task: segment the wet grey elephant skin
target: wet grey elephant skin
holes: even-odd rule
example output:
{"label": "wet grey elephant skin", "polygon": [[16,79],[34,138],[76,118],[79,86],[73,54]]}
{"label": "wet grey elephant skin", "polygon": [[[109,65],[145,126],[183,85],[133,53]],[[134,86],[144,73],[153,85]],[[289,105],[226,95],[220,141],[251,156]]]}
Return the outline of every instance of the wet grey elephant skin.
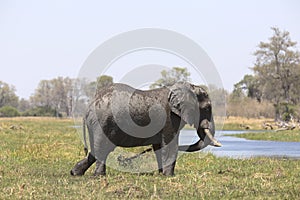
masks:
{"label": "wet grey elephant skin", "polygon": [[[107,157],[117,146],[124,147],[131,147],[151,145],[155,153],[157,160],[159,172],[165,175],[174,175],[174,172],[178,151],[194,152],[202,149],[209,145],[220,147],[222,145],[214,138],[215,128],[212,113],[211,101],[206,91],[201,87],[185,82],[178,82],[172,86],[156,89],[144,91],[135,89],[127,85],[118,83],[112,85],[97,92],[94,99],[89,106],[84,119],[89,133],[90,145],[88,156],[77,163],[71,171],[71,175],[78,176],[83,175],[88,168],[96,161],[96,167],[94,175],[106,175],[106,161]],[[199,139],[195,144],[179,146],[178,141],[179,131],[183,128],[185,124],[190,124],[196,128]]]}

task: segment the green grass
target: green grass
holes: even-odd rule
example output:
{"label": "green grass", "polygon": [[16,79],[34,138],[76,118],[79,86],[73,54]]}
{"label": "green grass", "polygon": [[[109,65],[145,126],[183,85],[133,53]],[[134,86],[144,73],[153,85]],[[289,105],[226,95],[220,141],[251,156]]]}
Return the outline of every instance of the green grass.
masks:
{"label": "green grass", "polygon": [[[69,175],[69,171],[77,161],[83,158],[82,144],[75,130],[69,127],[73,125],[71,120],[59,120],[48,118],[44,119],[38,118],[18,118],[14,119],[0,119],[0,199],[124,199],[254,199],[300,199],[300,160],[263,158],[241,159],[218,158],[210,154],[196,153],[185,154],[178,158],[174,177],[164,177],[156,172],[137,174],[121,172],[108,167],[106,177],[92,178],[93,169],[88,170],[85,176],[79,177],[73,177]],[[145,160],[153,156],[153,152],[143,155]]]}
{"label": "green grass", "polygon": [[277,131],[279,132],[271,131],[261,132],[253,133],[235,134],[227,135],[230,136],[231,136],[243,138],[251,140],[267,140],[276,141],[295,142],[300,142],[300,130],[288,130],[286,131]]}

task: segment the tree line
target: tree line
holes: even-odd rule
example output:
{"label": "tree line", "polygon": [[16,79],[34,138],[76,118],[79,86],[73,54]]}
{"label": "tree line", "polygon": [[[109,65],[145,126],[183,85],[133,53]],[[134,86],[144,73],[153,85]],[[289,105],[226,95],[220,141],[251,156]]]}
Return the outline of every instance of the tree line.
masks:
{"label": "tree line", "polygon": [[75,109],[74,106],[80,107],[80,106],[84,107],[95,93],[96,89],[99,89],[113,83],[113,78],[109,76],[103,75],[95,81],[89,81],[86,79],[71,78],[67,77],[59,77],[49,80],[41,80],[38,85],[33,95],[31,95],[29,99],[20,98],[15,93],[15,87],[1,81],[0,82],[0,117],[30,116],[40,116],[63,117],[70,117]]}
{"label": "tree line", "polygon": [[[234,85],[234,89],[231,93],[223,89],[216,86],[205,86],[209,91],[210,95],[213,100],[213,107],[215,111],[224,107],[224,96],[226,103],[226,112],[227,116],[239,116],[251,118],[256,117],[264,117],[287,121],[300,118],[300,54],[296,47],[297,43],[291,40],[289,32],[275,28],[271,28],[274,34],[265,42],[259,42],[257,49],[253,54],[256,59],[252,68],[253,74],[247,74],[239,82]],[[66,77],[58,77],[51,80],[41,80],[34,93],[28,100],[19,98],[15,93],[15,87],[0,81],[0,116],[54,116],[59,117],[64,116],[69,117],[76,108],[81,111],[95,93],[95,91],[113,83],[113,78],[105,75],[100,77],[95,81],[91,82],[85,79],[74,79]],[[190,81],[190,74],[186,68],[178,67],[173,67],[170,71],[164,70],[161,73],[161,78],[151,85],[150,88],[154,88],[171,85],[178,81]]]}

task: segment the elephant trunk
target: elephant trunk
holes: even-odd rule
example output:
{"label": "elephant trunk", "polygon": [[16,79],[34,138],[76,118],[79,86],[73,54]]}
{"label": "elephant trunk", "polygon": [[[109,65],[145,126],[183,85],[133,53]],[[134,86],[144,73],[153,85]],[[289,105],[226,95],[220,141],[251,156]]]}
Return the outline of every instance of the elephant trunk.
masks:
{"label": "elephant trunk", "polygon": [[204,148],[205,147],[207,146],[205,145],[203,140],[199,139],[197,142],[191,145],[180,145],[178,148],[179,151],[191,152],[198,151]]}
{"label": "elephant trunk", "polygon": [[199,140],[195,143],[191,145],[180,145],[178,149],[181,151],[191,152],[198,151],[204,148],[209,145],[211,145],[217,147],[221,147],[222,145],[221,143],[217,141],[214,137],[214,132],[215,128],[214,125],[214,121],[210,122],[209,121],[205,119],[206,120],[202,120],[199,127],[198,128],[197,132],[199,137]]}

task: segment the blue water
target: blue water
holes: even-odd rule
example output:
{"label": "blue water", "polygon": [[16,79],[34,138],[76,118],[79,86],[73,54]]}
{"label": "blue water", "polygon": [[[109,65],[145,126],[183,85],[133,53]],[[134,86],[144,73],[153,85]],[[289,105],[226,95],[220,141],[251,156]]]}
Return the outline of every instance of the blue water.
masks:
{"label": "blue water", "polygon": [[[221,142],[223,146],[218,148],[219,147],[214,147],[210,146],[206,147],[203,151],[207,152],[211,152],[217,156],[223,157],[242,158],[247,158],[261,156],[259,157],[263,157],[300,158],[300,142],[288,142],[266,141],[249,140],[230,136],[225,136],[225,134],[242,134],[244,131],[217,131],[215,137],[219,141]],[[180,134],[179,141],[179,145],[186,144],[191,144],[199,140],[196,131],[192,130],[182,130]]]}

